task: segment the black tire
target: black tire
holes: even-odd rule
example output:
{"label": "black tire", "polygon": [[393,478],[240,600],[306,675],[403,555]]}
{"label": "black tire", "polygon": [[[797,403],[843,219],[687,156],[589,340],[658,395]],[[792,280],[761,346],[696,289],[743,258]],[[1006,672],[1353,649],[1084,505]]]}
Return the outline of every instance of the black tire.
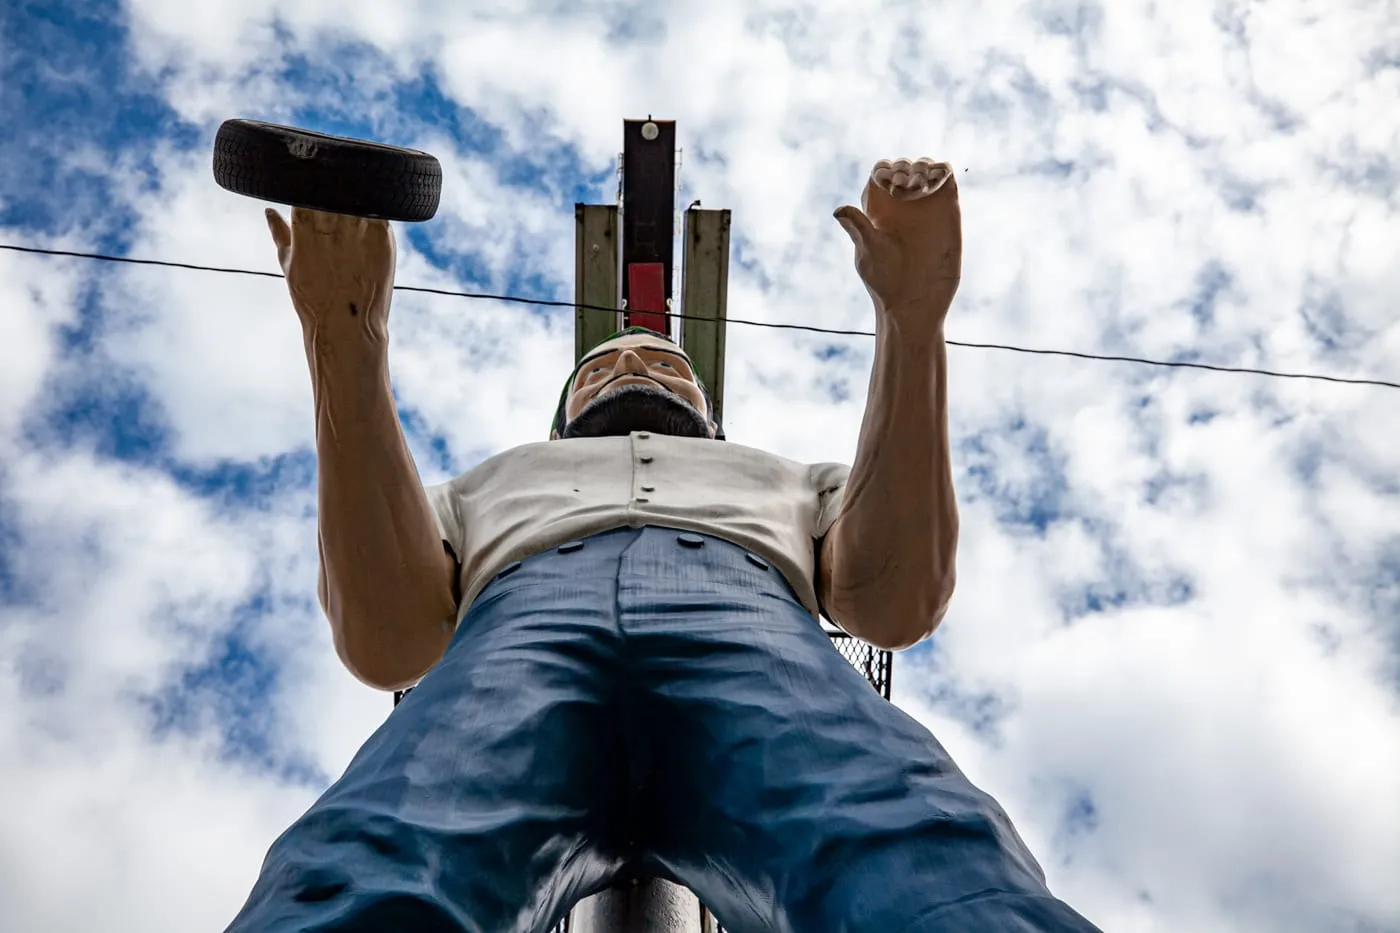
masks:
{"label": "black tire", "polygon": [[440,202],[442,174],[438,160],[429,153],[250,120],[232,119],[221,124],[214,145],[213,172],[218,185],[235,193],[282,204],[368,218],[415,222],[433,218]]}

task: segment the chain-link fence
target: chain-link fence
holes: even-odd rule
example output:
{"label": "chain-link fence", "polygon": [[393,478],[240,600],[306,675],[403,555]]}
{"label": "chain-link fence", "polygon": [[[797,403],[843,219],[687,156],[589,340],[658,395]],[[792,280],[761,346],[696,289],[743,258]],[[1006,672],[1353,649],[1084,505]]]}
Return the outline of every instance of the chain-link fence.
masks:
{"label": "chain-link fence", "polygon": [[843,631],[828,629],[827,633],[842,656],[864,675],[867,681],[887,700],[891,698],[892,674],[892,652],[877,648]]}

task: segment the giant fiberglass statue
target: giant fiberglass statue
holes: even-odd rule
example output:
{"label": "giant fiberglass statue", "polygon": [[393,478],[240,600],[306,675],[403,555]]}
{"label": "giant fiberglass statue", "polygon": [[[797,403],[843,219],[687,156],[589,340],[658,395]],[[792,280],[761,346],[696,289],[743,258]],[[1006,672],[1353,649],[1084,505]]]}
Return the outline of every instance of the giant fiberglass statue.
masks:
{"label": "giant fiberglass statue", "polygon": [[419,684],[364,745],[340,779],[272,845],[252,893],[230,929],[236,933],[546,931],[580,898],[633,875],[663,877],[691,888],[731,933],[972,933],[1092,931],[1094,927],[1047,890],[1042,871],[997,803],[969,782],[929,731],[879,696],[839,654],[819,625],[820,614],[873,645],[898,650],[928,637],[943,618],[953,591],[958,523],[949,459],[944,321],[961,278],[961,222],[955,177],[946,162],[877,162],[863,194],[864,211],[847,205],[835,215],[855,244],[856,267],[873,300],[877,326],[872,377],[853,464],[803,464],[725,441],[682,349],[655,333],[621,333],[588,351],[566,384],[550,439],[498,453],[446,484],[424,488],[407,449],[390,390],[386,340],[396,249],[387,223],[297,209],[288,224],[272,209],[267,217],[303,332],[314,388],[319,479],[320,595],[341,660],[358,679],[385,690]]}

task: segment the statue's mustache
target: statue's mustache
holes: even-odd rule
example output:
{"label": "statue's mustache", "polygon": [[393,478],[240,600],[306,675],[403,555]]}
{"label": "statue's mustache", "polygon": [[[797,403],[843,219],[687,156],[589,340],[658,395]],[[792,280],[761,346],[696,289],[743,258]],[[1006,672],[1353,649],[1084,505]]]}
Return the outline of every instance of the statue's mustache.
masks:
{"label": "statue's mustache", "polygon": [[599,387],[599,392],[620,379],[627,378],[644,379],[653,384],[668,392],[672,391],[663,384],[657,380],[645,374],[639,373],[622,373],[608,380]]}

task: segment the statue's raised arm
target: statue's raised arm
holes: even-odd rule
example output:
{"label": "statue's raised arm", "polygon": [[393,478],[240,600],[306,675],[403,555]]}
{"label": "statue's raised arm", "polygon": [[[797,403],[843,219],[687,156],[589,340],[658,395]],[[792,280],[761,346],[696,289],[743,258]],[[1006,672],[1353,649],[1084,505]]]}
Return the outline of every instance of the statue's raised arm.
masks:
{"label": "statue's raised arm", "polygon": [[303,336],[313,386],[318,484],[319,599],[331,625],[335,648],[344,665],[363,682],[387,690],[412,684],[440,659],[451,637],[456,611],[456,561],[445,548],[402,430],[390,387],[388,363],[388,322],[397,256],[389,222],[296,208],[290,224],[270,207],[266,216]]}
{"label": "statue's raised arm", "polygon": [[955,583],[958,516],[950,460],[947,407],[947,359],[943,325],[960,282],[962,247],[961,216],[955,177],[948,163],[924,159],[877,162],[863,193],[864,212],[848,205],[834,214],[855,243],[856,267],[874,303],[877,335],[869,390],[855,457],[839,513],[820,546],[822,602],[830,618],[851,632],[886,649],[908,647],[933,632],[947,611]]}

